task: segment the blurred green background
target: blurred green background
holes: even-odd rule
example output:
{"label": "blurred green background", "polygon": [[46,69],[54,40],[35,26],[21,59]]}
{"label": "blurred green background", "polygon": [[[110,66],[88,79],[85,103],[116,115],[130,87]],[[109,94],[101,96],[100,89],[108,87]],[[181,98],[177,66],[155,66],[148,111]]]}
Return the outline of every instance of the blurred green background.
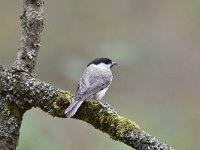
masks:
{"label": "blurred green background", "polygon": [[[39,78],[60,88],[70,90],[73,94],[83,70],[88,62],[97,57],[103,56],[108,57],[118,62],[118,66],[113,68],[114,79],[112,84],[103,101],[107,101],[117,110],[119,114],[136,121],[140,126],[140,128],[155,136],[160,140],[172,146],[177,150],[188,149],[200,149],[200,127],[200,55],[200,1],[192,0],[188,1],[182,0],[122,0],[45,0],[45,26],[42,38],[42,44],[37,63],[36,71]],[[108,136],[95,129],[90,125],[84,122],[71,119],[64,119],[54,118],[43,112],[39,109],[33,109],[25,114],[20,136],[18,150],[64,150],[68,149],[79,150],[130,150],[133,149],[121,143],[113,141]],[[22,1],[1,0],[0,11],[0,63],[5,67],[9,67],[14,61],[19,43],[20,31],[20,23],[19,16],[22,11]]]}

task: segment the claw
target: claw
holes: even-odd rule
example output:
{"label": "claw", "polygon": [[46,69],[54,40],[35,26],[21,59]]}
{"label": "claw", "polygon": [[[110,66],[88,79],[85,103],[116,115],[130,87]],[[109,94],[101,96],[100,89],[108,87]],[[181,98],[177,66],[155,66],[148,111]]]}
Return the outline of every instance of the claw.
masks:
{"label": "claw", "polygon": [[104,110],[108,110],[106,111],[110,114],[117,115],[117,111],[109,104],[107,103],[103,104],[103,103],[99,101],[100,106],[101,104],[101,109],[100,107],[99,113],[100,113]]}

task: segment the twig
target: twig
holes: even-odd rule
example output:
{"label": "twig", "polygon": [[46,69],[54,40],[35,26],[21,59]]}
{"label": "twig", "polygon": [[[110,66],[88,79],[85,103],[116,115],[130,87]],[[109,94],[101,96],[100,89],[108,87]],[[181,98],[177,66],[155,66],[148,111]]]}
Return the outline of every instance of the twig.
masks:
{"label": "twig", "polygon": [[22,27],[20,42],[16,60],[14,64],[15,67],[18,67],[18,69],[28,72],[33,72],[35,67],[37,55],[38,55],[38,51],[40,47],[41,35],[43,29],[44,23],[44,18],[43,5],[43,1],[41,0],[24,0],[23,9],[23,13],[20,18],[22,21],[21,25]]}

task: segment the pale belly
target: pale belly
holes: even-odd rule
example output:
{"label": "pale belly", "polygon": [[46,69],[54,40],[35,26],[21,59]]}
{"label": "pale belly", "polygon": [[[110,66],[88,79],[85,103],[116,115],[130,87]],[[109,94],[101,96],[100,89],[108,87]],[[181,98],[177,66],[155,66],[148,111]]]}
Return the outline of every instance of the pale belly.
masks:
{"label": "pale belly", "polygon": [[95,100],[100,101],[103,97],[108,89],[108,87],[96,93],[94,97]]}

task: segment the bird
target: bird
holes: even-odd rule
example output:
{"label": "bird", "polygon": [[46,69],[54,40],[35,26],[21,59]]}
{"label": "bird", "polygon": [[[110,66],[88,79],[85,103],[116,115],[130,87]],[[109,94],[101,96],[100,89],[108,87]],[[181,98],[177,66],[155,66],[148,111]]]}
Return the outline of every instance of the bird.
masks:
{"label": "bird", "polygon": [[74,96],[73,101],[65,111],[65,115],[69,118],[75,115],[76,112],[83,102],[87,99],[93,99],[97,101],[100,105],[101,107],[105,108],[108,106],[107,105],[102,103],[101,100],[104,96],[108,89],[112,81],[113,76],[112,73],[111,68],[116,65],[117,65],[117,62],[111,60],[111,59],[103,57],[99,58],[96,58],[89,63],[85,69],[80,80]]}

